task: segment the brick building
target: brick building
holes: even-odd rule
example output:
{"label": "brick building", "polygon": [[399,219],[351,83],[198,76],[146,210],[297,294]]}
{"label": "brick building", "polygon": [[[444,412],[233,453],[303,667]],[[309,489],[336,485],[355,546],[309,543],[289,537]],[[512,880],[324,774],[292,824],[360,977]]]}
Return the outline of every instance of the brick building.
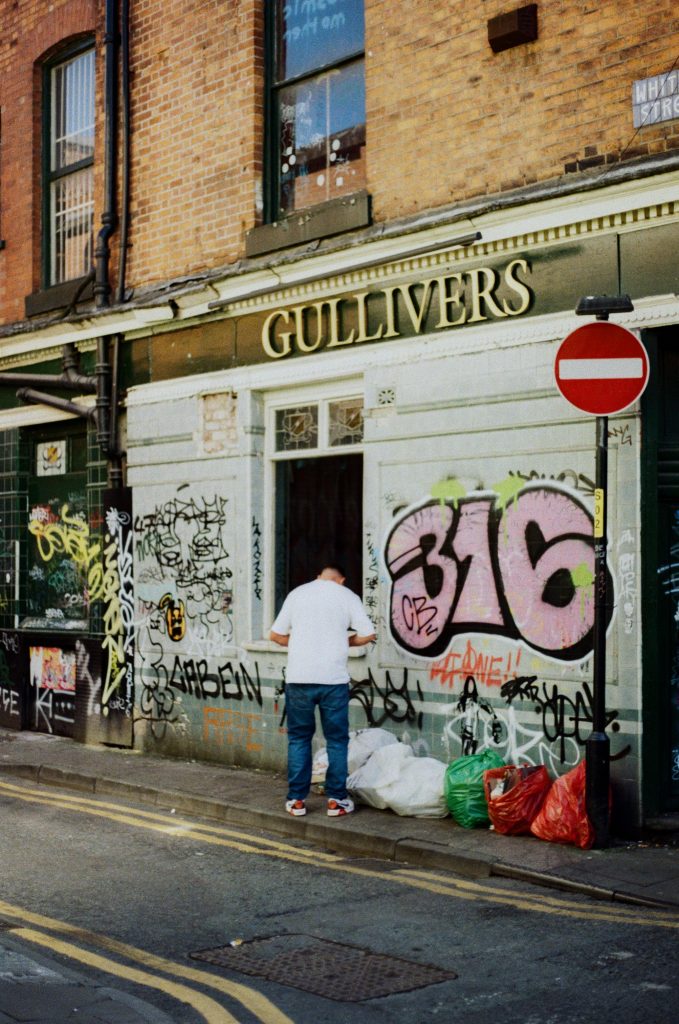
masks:
{"label": "brick building", "polygon": [[609,419],[607,714],[615,811],[620,828],[676,806],[679,795],[679,643],[675,569],[679,506],[677,390],[679,113],[679,16],[668,1],[648,11],[631,2],[453,5],[431,0],[248,0],[170,5],[154,0],[34,0],[0,9],[0,635],[2,724],[222,761],[280,767],[285,756],[283,656],[264,639],[284,592],[315,572],[319,559],[340,557],[378,624],[378,644],[351,661],[354,725],[380,725],[442,761],[492,745],[509,760],[528,759],[559,775],[582,758],[592,725],[595,421],[558,395],[553,368],[558,342],[577,326],[576,305],[584,295],[630,295],[634,308],[613,318],[641,335],[651,358],[651,381],[640,401]]}

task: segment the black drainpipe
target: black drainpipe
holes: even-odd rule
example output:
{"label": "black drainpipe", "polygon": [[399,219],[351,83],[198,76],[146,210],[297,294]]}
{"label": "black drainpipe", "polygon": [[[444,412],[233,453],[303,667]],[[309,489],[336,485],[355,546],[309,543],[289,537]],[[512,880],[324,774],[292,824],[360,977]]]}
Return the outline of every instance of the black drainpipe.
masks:
{"label": "black drainpipe", "polygon": [[94,297],[96,308],[109,307],[111,289],[109,273],[110,249],[109,241],[116,225],[116,162],[117,140],[117,78],[118,7],[117,0],[106,0],[105,27],[104,39],[105,61],[104,99],[105,105],[104,172],[104,183],[105,203],[94,253],[95,269]]}
{"label": "black drainpipe", "polygon": [[129,0],[121,0],[121,124],[122,128],[121,153],[121,210],[118,281],[116,300],[121,304],[125,301],[127,254],[129,227],[129,198],[131,142],[130,119],[130,43],[129,20]]}
{"label": "black drainpipe", "polygon": [[73,343],[67,343],[62,350],[62,362],[63,370],[61,375],[35,374],[16,372],[0,373],[0,385],[14,386],[19,385],[34,385],[48,386],[80,393],[96,393],[97,386],[96,377],[83,375],[79,371],[79,354]]}
{"label": "black drainpipe", "polygon": [[[122,129],[121,196],[121,210],[118,279],[116,300],[120,305],[126,301],[126,274],[129,227],[129,199],[131,135],[130,126],[130,44],[129,21],[129,0],[121,0],[120,38],[121,48],[121,125]],[[109,415],[108,466],[109,484],[111,488],[118,488],[123,486],[122,455],[118,436],[119,358],[122,335],[116,333],[111,339],[109,349],[111,380]]]}

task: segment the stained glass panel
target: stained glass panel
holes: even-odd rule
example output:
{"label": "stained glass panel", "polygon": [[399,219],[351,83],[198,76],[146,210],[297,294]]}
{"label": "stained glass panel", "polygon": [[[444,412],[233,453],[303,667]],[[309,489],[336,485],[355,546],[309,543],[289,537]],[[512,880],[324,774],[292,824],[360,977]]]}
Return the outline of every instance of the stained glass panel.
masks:
{"label": "stained glass panel", "polygon": [[276,411],[276,440],[275,449],[279,452],[313,449],[318,447],[318,406],[313,404],[288,408]]}
{"label": "stained glass panel", "polygon": [[361,443],[363,439],[363,429],[364,425],[363,404],[362,399],[354,399],[329,402],[329,447],[336,447]]}

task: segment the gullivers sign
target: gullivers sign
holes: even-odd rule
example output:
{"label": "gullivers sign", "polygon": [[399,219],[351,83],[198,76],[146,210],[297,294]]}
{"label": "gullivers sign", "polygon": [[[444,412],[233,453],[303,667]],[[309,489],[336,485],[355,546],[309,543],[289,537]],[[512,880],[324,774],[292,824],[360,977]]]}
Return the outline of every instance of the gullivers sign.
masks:
{"label": "gullivers sign", "polygon": [[304,354],[366,342],[373,342],[452,328],[463,325],[520,316],[529,310],[534,296],[530,288],[531,267],[526,259],[518,258],[499,268],[482,266],[458,272],[427,278],[418,282],[398,284],[373,291],[367,290],[288,308],[278,308],[269,313],[262,327],[261,340],[264,351],[270,359],[280,359],[296,352]]}

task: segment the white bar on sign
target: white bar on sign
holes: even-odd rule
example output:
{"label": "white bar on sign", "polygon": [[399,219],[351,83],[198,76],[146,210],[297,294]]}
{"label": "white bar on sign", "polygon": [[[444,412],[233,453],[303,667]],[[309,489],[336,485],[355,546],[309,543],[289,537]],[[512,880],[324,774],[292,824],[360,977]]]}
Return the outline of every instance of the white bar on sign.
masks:
{"label": "white bar on sign", "polygon": [[637,356],[629,358],[600,358],[564,359],[559,362],[559,377],[563,380],[603,379],[627,379],[642,378],[644,373],[643,360]]}

